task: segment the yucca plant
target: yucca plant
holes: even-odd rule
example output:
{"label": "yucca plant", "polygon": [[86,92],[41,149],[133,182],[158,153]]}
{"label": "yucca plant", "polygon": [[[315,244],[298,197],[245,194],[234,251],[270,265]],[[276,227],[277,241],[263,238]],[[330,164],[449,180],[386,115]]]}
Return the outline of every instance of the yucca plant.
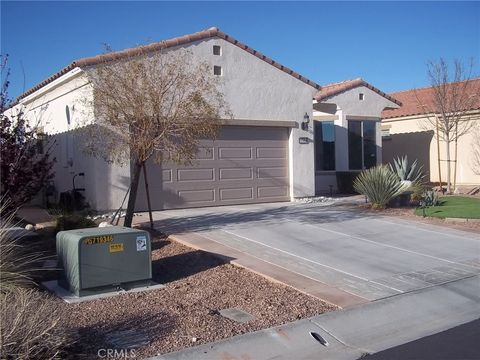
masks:
{"label": "yucca plant", "polygon": [[354,182],[354,189],[361,194],[365,195],[372,204],[372,208],[380,209],[385,208],[388,203],[394,198],[402,193],[406,189],[406,185],[399,181],[398,176],[385,165],[378,165],[378,166],[362,171],[357,177]]}
{"label": "yucca plant", "polygon": [[423,166],[418,166],[418,161],[416,160],[411,164],[409,164],[407,155],[395,158],[393,164],[389,164],[389,169],[394,173],[395,173],[400,181],[415,183],[419,183],[425,176],[423,172]]}

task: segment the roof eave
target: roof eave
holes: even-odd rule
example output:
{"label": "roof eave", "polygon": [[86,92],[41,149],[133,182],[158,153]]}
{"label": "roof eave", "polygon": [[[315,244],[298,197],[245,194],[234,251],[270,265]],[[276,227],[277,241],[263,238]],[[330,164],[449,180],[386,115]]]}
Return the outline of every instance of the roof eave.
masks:
{"label": "roof eave", "polygon": [[282,71],[318,90],[322,87],[313,81],[303,76],[289,68],[277,62],[234,38],[214,27],[195,33],[174,38],[147,45],[96,56],[92,57],[82,58],[74,61],[70,64],[40,83],[28,90],[24,93],[17,97],[16,102],[33,93],[66,73],[76,67],[86,67],[121,59],[135,57],[148,52],[158,51],[164,49],[206,39],[213,37],[218,37],[233,44]]}
{"label": "roof eave", "polygon": [[382,91],[360,78],[358,79],[352,80],[351,84],[349,84],[343,88],[337,91],[333,91],[322,96],[315,97],[316,100],[322,102],[340,94],[344,93],[358,87],[364,86],[375,92],[381,96],[399,106],[402,106],[402,103],[398,100]]}

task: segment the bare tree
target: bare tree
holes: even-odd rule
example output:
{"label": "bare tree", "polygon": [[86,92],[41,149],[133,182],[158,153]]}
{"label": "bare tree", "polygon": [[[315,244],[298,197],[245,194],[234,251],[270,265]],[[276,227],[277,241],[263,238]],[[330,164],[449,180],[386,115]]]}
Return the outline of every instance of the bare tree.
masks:
{"label": "bare tree", "polygon": [[455,156],[453,161],[451,154],[451,143],[457,143],[458,139],[467,133],[472,129],[474,122],[468,119],[468,113],[476,102],[479,95],[473,88],[471,78],[473,64],[466,68],[460,60],[455,60],[452,72],[452,75],[447,62],[441,58],[437,61],[429,61],[427,64],[427,74],[432,90],[432,94],[431,98],[421,98],[415,89],[415,95],[418,103],[427,117],[426,118],[427,127],[435,131],[437,138],[437,148],[439,163],[439,173],[441,182],[440,149],[439,140],[444,141],[447,167],[447,193],[452,193],[451,162],[456,162],[457,155],[455,150]]}
{"label": "bare tree", "polygon": [[89,153],[108,161],[120,163],[131,163],[130,190],[124,226],[131,226],[141,169],[151,157],[157,164],[166,161],[189,163],[197,153],[200,139],[205,138],[212,139],[216,137],[222,119],[231,115],[221,91],[221,84],[206,63],[195,61],[191,52],[184,49],[152,53],[144,52],[134,58],[113,61],[99,65],[87,72],[93,87],[93,105],[95,117],[95,124],[87,128],[86,147]]}
{"label": "bare tree", "polygon": [[480,175],[480,121],[476,121],[478,122],[477,126],[473,129],[472,146],[472,168],[475,174]]}

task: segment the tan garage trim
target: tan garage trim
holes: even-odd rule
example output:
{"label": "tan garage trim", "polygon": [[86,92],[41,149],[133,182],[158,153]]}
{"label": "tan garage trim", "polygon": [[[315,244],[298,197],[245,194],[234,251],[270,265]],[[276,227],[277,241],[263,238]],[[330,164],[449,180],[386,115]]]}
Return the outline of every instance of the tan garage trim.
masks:
{"label": "tan garage trim", "polygon": [[262,120],[240,119],[224,119],[221,123],[228,126],[251,126],[274,127],[278,127],[297,128],[299,127],[297,121],[290,121],[268,120]]}

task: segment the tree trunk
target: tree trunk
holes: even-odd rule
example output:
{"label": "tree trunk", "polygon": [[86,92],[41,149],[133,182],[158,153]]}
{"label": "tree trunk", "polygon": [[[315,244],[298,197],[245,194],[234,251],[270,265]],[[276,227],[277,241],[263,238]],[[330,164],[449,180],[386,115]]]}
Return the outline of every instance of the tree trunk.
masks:
{"label": "tree trunk", "polygon": [[152,212],[151,205],[150,197],[149,192],[149,188],[147,174],[146,168],[146,164],[144,161],[143,165],[143,169],[145,188],[146,194],[148,207],[150,224],[150,228],[153,229],[154,229]]}
{"label": "tree trunk", "polygon": [[456,123],[455,132],[455,146],[454,165],[454,169],[453,188],[454,193],[456,189],[457,172],[457,168],[458,152],[458,122]]}
{"label": "tree trunk", "polygon": [[142,168],[142,163],[137,161],[133,162],[133,168],[130,186],[130,193],[128,201],[125,219],[124,224],[125,227],[131,227],[133,218],[138,187],[140,177],[140,173]]}
{"label": "tree trunk", "polygon": [[446,153],[447,173],[447,194],[451,194],[451,166],[450,147],[450,138],[448,133],[445,133]]}
{"label": "tree trunk", "polygon": [[437,153],[438,167],[439,179],[439,183],[440,191],[443,193],[442,179],[441,174],[441,163],[440,144],[440,136],[439,131],[438,118],[436,118],[436,129],[437,149]]}

